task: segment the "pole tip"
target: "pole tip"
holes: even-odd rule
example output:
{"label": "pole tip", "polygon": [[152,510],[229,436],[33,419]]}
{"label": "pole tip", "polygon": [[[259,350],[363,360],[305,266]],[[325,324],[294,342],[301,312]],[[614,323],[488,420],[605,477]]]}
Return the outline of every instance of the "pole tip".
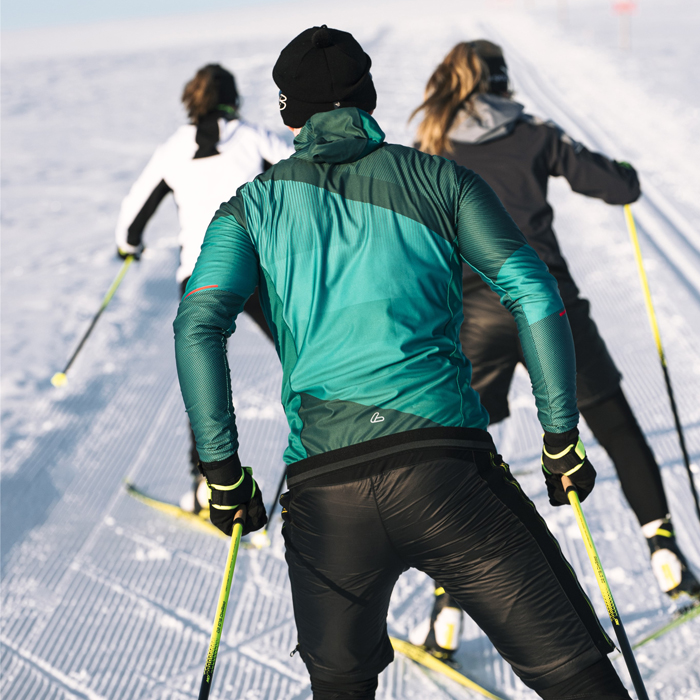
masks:
{"label": "pole tip", "polygon": [[51,379],[51,382],[54,387],[59,387],[64,386],[67,382],[67,377],[65,373],[61,372],[56,372]]}

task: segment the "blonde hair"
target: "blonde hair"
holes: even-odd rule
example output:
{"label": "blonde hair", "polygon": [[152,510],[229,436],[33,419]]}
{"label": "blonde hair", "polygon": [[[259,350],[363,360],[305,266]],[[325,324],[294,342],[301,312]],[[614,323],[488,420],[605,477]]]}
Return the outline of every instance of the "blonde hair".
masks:
{"label": "blonde hair", "polygon": [[461,42],[450,51],[431,76],[427,83],[423,103],[410,115],[412,120],[420,111],[425,113],[417,129],[418,148],[426,153],[437,155],[447,152],[451,152],[452,148],[447,135],[459,110],[463,108],[469,113],[473,113],[472,97],[478,94],[488,92],[488,68],[469,43]]}

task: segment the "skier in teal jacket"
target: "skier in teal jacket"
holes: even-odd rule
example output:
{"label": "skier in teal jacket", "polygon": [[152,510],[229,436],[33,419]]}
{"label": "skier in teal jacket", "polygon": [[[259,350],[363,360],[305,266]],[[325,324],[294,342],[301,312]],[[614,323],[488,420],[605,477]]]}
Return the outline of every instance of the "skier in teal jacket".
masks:
{"label": "skier in teal jacket", "polygon": [[544,433],[543,466],[552,504],[565,504],[560,474],[568,473],[585,499],[596,476],[578,436],[573,342],[556,283],[483,179],[450,161],[388,143],[371,114],[377,102],[367,55],[350,34],[323,26],[304,31],[283,50],[272,74],[280,90],[281,118],[295,133],[295,154],[245,185],[214,215],[175,320],[177,365],[184,399],[197,442],[202,470],[211,488],[211,521],[230,535],[235,509],[247,505],[246,532],[267,522],[262,499],[249,467],[241,467],[225,340],[235,329],[235,319],[256,287],[283,366],[282,400],[291,430],[286,454],[289,491],[283,497],[284,534],[301,655],[311,676],[314,698],[374,698],[378,675],[394,657],[385,624],[391,591],[401,572],[413,565],[439,580],[484,630],[524,682],[544,697],[629,698],[605,655],[614,649],[550,532],[505,466],[486,431],[488,416],[470,385],[471,370],[458,338],[462,319],[461,264],[466,261],[498,295],[517,321]]}

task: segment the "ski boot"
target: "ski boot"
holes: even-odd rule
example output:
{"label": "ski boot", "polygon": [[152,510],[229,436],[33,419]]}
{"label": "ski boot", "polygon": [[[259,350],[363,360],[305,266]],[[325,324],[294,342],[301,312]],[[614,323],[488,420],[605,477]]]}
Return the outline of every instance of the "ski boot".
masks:
{"label": "ski boot", "polygon": [[181,498],[179,504],[183,510],[197,514],[203,514],[204,510],[208,515],[209,505],[209,500],[211,496],[209,488],[203,476],[199,474],[193,476],[193,486]]}
{"label": "ski boot", "polygon": [[451,662],[459,646],[462,626],[462,611],[457,603],[441,586],[435,589],[435,599],[430,619],[413,630],[409,636],[409,640],[414,644],[423,648],[436,658],[446,662]]}
{"label": "ski boot", "polygon": [[652,569],[662,591],[674,599],[686,594],[696,598],[700,598],[700,583],[689,568],[685,559],[676,542],[673,526],[669,518],[665,518],[647,523],[642,528],[650,548]]}

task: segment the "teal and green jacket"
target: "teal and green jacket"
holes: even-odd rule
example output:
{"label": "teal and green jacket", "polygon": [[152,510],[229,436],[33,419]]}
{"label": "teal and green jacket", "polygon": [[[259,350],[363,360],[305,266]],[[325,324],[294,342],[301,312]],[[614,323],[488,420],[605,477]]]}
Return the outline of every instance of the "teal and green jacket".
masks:
{"label": "teal and green jacket", "polygon": [[476,392],[470,387],[471,365],[462,353],[459,336],[462,319],[462,260],[468,264],[495,290],[516,319],[542,426],[547,432],[565,432],[577,426],[574,350],[570,330],[556,283],[487,184],[479,176],[449,160],[385,142],[383,132],[371,116],[354,107],[314,115],[295,139],[296,153],[240,188],[230,201],[222,205],[212,220],[174,323],[177,364],[182,393],[203,462],[224,460],[239,449],[225,341],[235,329],[235,319],[256,287],[283,367],[281,398],[291,431],[284,460],[289,464],[322,453],[404,431],[444,426],[486,429],[489,420]]}

